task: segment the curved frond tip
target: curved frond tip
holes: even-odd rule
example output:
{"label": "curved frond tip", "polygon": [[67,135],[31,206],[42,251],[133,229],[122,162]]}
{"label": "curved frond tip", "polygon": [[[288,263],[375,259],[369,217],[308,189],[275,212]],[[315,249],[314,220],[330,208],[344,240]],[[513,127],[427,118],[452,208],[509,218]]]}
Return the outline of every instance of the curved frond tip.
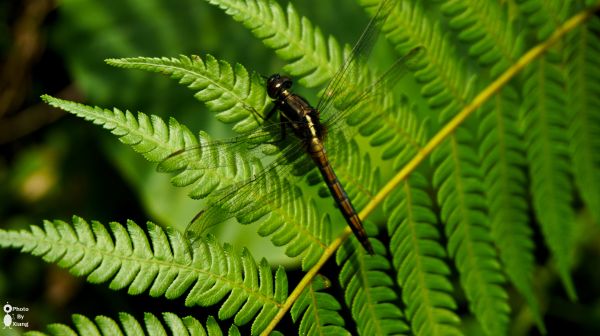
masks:
{"label": "curved frond tip", "polygon": [[207,0],[212,4],[218,6],[234,19],[245,26],[268,47],[274,49],[279,57],[291,63],[283,69],[289,74],[297,78],[302,85],[309,87],[314,87],[324,83],[333,76],[342,63],[342,51],[336,40],[332,37],[325,38],[320,30],[313,25],[308,19],[299,15],[290,2],[286,11],[275,1],[271,0],[262,1],[248,0]]}
{"label": "curved frond tip", "polygon": [[266,93],[264,80],[255,72],[249,73],[246,68],[239,64],[232,65],[222,60],[218,60],[208,54],[203,59],[196,55],[189,57],[183,55],[178,58],[154,58],[142,57],[105,60],[108,64],[119,67],[137,69],[165,74],[175,79],[195,92],[195,98],[205,103],[209,110],[216,113],[217,119],[226,123],[235,123],[233,129],[237,132],[245,132],[256,128],[261,119],[271,102]]}

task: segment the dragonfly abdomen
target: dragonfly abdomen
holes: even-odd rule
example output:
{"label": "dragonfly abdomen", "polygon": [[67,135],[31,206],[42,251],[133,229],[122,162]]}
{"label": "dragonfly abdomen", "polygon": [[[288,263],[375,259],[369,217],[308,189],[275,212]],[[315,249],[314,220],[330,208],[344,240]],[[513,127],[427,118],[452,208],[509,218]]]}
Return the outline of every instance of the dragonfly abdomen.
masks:
{"label": "dragonfly abdomen", "polygon": [[343,187],[339,181],[332,167],[329,162],[325,149],[320,139],[314,137],[310,142],[308,152],[311,157],[319,169],[324,180],[329,189],[332,196],[335,200],[343,216],[359,241],[369,254],[374,254],[374,252],[362,223]]}

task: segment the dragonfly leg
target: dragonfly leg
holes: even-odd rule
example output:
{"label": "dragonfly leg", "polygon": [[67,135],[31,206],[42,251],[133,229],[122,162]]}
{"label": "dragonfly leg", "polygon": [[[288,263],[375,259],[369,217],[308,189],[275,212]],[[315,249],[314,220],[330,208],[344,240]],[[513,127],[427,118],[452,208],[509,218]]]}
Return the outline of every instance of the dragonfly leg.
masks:
{"label": "dragonfly leg", "polygon": [[277,104],[274,104],[273,108],[269,111],[263,119],[264,120],[269,120],[277,110],[278,108]]}
{"label": "dragonfly leg", "polygon": [[281,134],[280,138],[276,138],[270,141],[266,142],[267,144],[278,145],[285,140],[286,136],[286,126],[284,122],[285,122],[283,117],[281,117],[280,125],[281,131],[280,135]]}
{"label": "dragonfly leg", "polygon": [[281,136],[280,142],[281,141],[283,141],[286,137],[286,127],[285,122],[286,120],[282,113],[282,115],[280,117]]}

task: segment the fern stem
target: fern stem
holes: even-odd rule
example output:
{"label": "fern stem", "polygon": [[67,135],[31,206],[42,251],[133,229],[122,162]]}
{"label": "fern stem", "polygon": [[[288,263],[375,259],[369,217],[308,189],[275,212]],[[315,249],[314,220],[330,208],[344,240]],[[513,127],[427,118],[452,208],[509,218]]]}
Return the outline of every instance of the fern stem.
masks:
{"label": "fern stem", "polygon": [[[483,90],[453,118],[421,149],[415,155],[370,201],[360,212],[359,217],[364,220],[408,175],[414,171],[419,164],[451,134],[463,123],[465,119],[469,116],[486,102],[527,66],[542,55],[565,35],[585,22],[600,8],[600,0],[597,3],[573,16],[561,26],[546,40],[531,49],[520,58],[509,68]],[[269,335],[304,290],[310,283],[321,268],[349,236],[352,232],[350,227],[346,227],[342,233],[327,247],[317,263],[307,272],[293,291],[288,297],[275,316],[261,335]]]}
{"label": "fern stem", "polygon": [[343,231],[324,251],[317,263],[312,267],[308,271],[301,280],[288,297],[275,316],[266,328],[261,334],[261,336],[266,336],[270,334],[285,315],[286,313],[307,287],[310,286],[311,282],[321,268],[337,250],[341,245],[352,233],[351,229],[347,226],[348,230]]}

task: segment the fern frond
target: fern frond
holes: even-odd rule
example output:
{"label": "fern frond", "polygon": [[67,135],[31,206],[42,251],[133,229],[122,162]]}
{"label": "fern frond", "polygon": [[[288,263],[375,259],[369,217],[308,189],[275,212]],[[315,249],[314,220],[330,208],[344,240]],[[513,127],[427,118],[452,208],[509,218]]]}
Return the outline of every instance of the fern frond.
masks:
{"label": "fern frond", "polygon": [[[422,6],[422,2],[408,1],[398,1],[390,13],[383,28],[386,37],[398,52],[399,54],[403,54],[418,46],[422,46],[427,50],[426,54],[420,64],[420,69],[414,72],[416,79],[422,85],[421,93],[431,108],[454,113],[466,105],[469,100],[469,84],[470,71],[459,61],[461,57],[451,44],[448,35],[443,32],[441,25],[429,17],[428,13]],[[371,8],[377,6],[378,0],[359,0],[364,7]]]}
{"label": "fern frond", "polygon": [[575,215],[571,205],[572,199],[571,169],[568,149],[569,145],[565,96],[565,80],[559,55],[550,54],[528,67],[522,95],[524,99],[522,110],[522,131],[525,135],[528,161],[534,210],[540,224],[546,242],[551,252],[568,295],[574,300],[576,294],[569,272],[574,241],[574,223]]}
{"label": "fern frond", "polygon": [[[384,119],[383,124],[374,124],[372,128],[376,131],[370,136],[370,144],[375,147],[383,145],[382,160],[393,160],[392,167],[395,170],[403,166],[422,149],[427,141],[428,134],[426,124],[426,120],[420,121],[416,118],[416,108],[404,94],[401,99],[393,103],[394,107],[391,113],[382,115]],[[367,132],[361,132],[361,134],[372,134]]]}
{"label": "fern frond", "polygon": [[336,40],[331,37],[325,38],[319,29],[314,27],[310,21],[304,17],[300,17],[291,2],[288,5],[286,13],[276,1],[270,0],[206,0],[212,4],[218,6],[237,21],[243,24],[268,47],[274,49],[280,58],[293,62],[283,67],[287,73],[297,78],[302,85],[308,87],[314,87],[322,84],[333,75],[342,63],[342,52]]}
{"label": "fern frond", "polygon": [[166,231],[154,224],[148,222],[148,235],[133,221],[128,222],[126,227],[114,222],[110,224],[110,232],[98,222],[88,223],[79,217],[73,217],[73,226],[61,221],[45,221],[43,229],[37,226],[31,226],[31,231],[0,231],[0,246],[18,248],[65,268],[76,276],[87,276],[88,281],[94,283],[110,282],[109,287],[115,290],[128,288],[128,293],[135,295],[148,291],[152,297],[164,296],[169,299],[177,298],[188,292],[185,302],[186,306],[213,306],[226,298],[219,311],[219,318],[223,320],[233,317],[236,325],[243,325],[253,320],[252,327],[253,334],[260,334],[287,296],[287,279],[284,269],[279,267],[273,276],[269,264],[263,259],[258,265],[246,249],[239,252],[228,245],[221,246],[210,236],[204,240],[198,240],[194,249],[189,249],[186,239],[176,231]]}
{"label": "fern frond", "polygon": [[252,130],[258,126],[259,118],[271,103],[265,91],[263,82],[258,74],[253,72],[250,74],[240,63],[232,67],[229,63],[216,59],[210,55],[206,55],[204,61],[198,56],[182,56],[178,58],[148,58],[142,57],[134,58],[112,59],[105,60],[108,64],[119,67],[138,69],[165,74],[170,76],[197,93],[194,95],[199,101],[204,102],[211,111],[216,113],[217,120],[227,123],[235,123],[233,129],[240,133]]}
{"label": "fern frond", "polygon": [[[316,263],[326,247],[332,236],[331,225],[329,216],[319,216],[318,208],[313,198],[306,202],[302,197],[298,197],[292,202],[287,202],[280,208],[274,209],[272,213],[261,223],[258,229],[258,233],[262,236],[272,236],[271,240],[275,246],[287,246],[285,252],[287,256],[292,257],[301,256],[302,260],[302,269],[307,270]],[[288,185],[288,188],[292,189],[292,185]]]}
{"label": "fern frond", "polygon": [[[187,148],[192,148],[206,143],[210,140],[205,134],[201,133],[197,140],[187,128],[171,118],[168,127],[162,119],[156,116],[148,116],[142,113],[135,115],[128,111],[123,112],[118,109],[109,110],[89,106],[44,95],[42,99],[51,105],[62,109],[77,116],[101,126],[117,136],[122,143],[129,145],[151,162],[161,162],[171,154]],[[196,170],[182,170],[180,166],[173,170],[179,173],[171,179],[174,185],[181,186],[192,185],[189,195],[193,198],[203,198],[218,187],[236,182],[236,177],[240,169],[247,177],[253,168],[251,164],[257,165],[258,163],[240,153],[227,153],[223,155],[202,155],[198,152],[198,160],[212,160],[212,166],[219,168],[200,172]],[[233,160],[232,167],[221,162],[226,160]]]}
{"label": "fern frond", "polygon": [[600,20],[596,17],[592,17],[586,25],[574,31],[569,37],[569,43],[567,43],[568,67],[567,88],[569,122],[570,152],[573,164],[574,179],[584,201],[596,222],[600,224],[600,188],[597,187],[600,180],[600,113],[600,61]]}
{"label": "fern frond", "polygon": [[[59,336],[66,335],[105,335],[109,336],[120,335],[165,335],[169,334],[176,335],[205,335],[218,336],[223,335],[222,330],[212,316],[209,316],[204,326],[196,319],[190,316],[182,318],[172,313],[166,312],[162,314],[164,322],[151,313],[145,313],[143,323],[135,319],[132,315],[125,313],[119,313],[119,322],[108,317],[100,315],[95,317],[93,321],[87,317],[79,314],[72,315],[74,329],[64,324],[51,324],[47,326],[48,333],[36,332],[29,332],[25,335],[55,335]],[[231,325],[228,335],[240,335],[239,331],[235,325]]]}
{"label": "fern frond", "polygon": [[[329,241],[331,232],[326,219],[318,220],[315,203],[298,196],[298,189],[291,186],[286,176],[280,176],[270,171],[268,176],[253,190],[252,199],[241,199],[237,197],[221,204],[223,211],[233,211],[240,223],[247,224],[262,220],[258,232],[263,236],[270,236],[276,246],[288,246],[286,254],[291,257],[302,255],[304,267],[309,267],[316,262]],[[88,106],[47,96],[42,97],[49,104],[60,108],[102,126],[118,136],[120,141],[131,146],[152,162],[161,162],[171,154],[185,149],[206,145],[210,139],[203,133],[196,139],[186,127],[171,118],[169,127],[157,116],[149,117],[142,113],[138,113],[137,119],[130,111],[122,112],[116,108],[112,111]],[[240,179],[249,178],[262,168],[259,161],[243,152],[211,154],[204,154],[199,150],[190,153],[195,156],[193,161],[182,166],[177,159],[173,166],[165,165],[165,171],[177,173],[171,180],[174,185],[181,187],[190,186],[190,198],[206,198],[212,192],[226,186],[235,186]],[[216,169],[199,169],[196,165],[211,166]],[[252,201],[255,206],[243,207]],[[218,193],[217,198],[223,194]]]}
{"label": "fern frond", "polygon": [[506,334],[509,318],[508,295],[502,286],[505,280],[492,242],[489,219],[486,213],[486,199],[477,155],[471,147],[462,143],[474,138],[466,128],[461,128],[432,153],[432,164],[436,168],[433,180],[434,187],[438,190],[438,198],[441,208],[441,216],[448,239],[447,249],[460,274],[460,281],[468,299],[470,308],[488,335],[501,335]]}
{"label": "fern frond", "polygon": [[480,118],[478,132],[479,152],[482,162],[486,195],[488,200],[491,234],[496,245],[506,273],[512,282],[526,300],[538,324],[542,329],[542,321],[537,301],[534,294],[533,283],[534,262],[532,233],[529,220],[529,206],[527,200],[526,178],[524,170],[526,163],[524,149],[525,145],[518,127],[518,114],[519,98],[517,93],[513,87],[507,86],[488,103],[477,112]]}
{"label": "fern frond", "polygon": [[450,27],[459,31],[458,39],[469,45],[469,53],[472,57],[476,57],[481,65],[491,68],[491,76],[495,77],[515,62],[517,56],[522,52],[523,46],[521,39],[517,34],[507,12],[507,6],[495,1],[485,1],[451,0],[444,3],[440,8],[450,19],[449,23]]}
{"label": "fern frond", "polygon": [[547,39],[565,20],[568,17],[571,4],[569,1],[555,0],[517,0],[522,16],[527,23],[534,29],[537,39],[540,41]]}
{"label": "fern frond", "polygon": [[428,182],[419,172],[413,172],[409,179],[405,180],[387,200],[384,206],[384,210],[388,218],[387,228],[391,238],[389,248],[393,258],[393,263],[396,274],[396,281],[402,289],[402,298],[406,308],[406,314],[415,335],[461,335],[458,327],[460,320],[455,311],[457,306],[452,296],[453,286],[449,279],[450,269],[445,261],[446,253],[439,241],[441,237],[437,227],[437,219],[432,210],[433,203],[428,193]]}
{"label": "fern frond", "polygon": [[[391,265],[384,255],[378,254],[368,257],[355,239],[349,239],[337,250],[336,261],[341,268],[339,275],[339,280],[344,291],[346,304],[351,308],[352,316],[357,325],[358,335],[400,335],[408,333],[409,328],[404,319],[402,311],[396,304],[397,295],[394,286],[394,282],[388,274],[391,269]],[[385,247],[378,240],[371,238],[371,242],[378,253],[385,251]],[[370,226],[365,222],[365,226],[368,230]]]}
{"label": "fern frond", "polygon": [[312,280],[310,285],[306,287],[302,293],[294,303],[290,311],[292,318],[295,323],[299,323],[299,335],[351,335],[348,331],[344,329],[344,320],[338,312],[341,308],[339,302],[330,294],[322,291],[330,286],[329,280],[321,276],[317,276]]}
{"label": "fern frond", "polygon": [[164,160],[167,156],[180,149],[197,146],[198,142],[191,132],[183,125],[179,124],[175,119],[170,119],[169,126],[160,118],[156,116],[148,116],[142,113],[138,113],[137,117],[129,111],[123,112],[116,108],[112,111],[96,107],[92,107],[70,101],[60,99],[44,94],[41,98],[48,104],[66,111],[95,124],[100,125],[118,137],[121,142],[130,146],[137,152],[143,155],[148,161],[157,162]]}

